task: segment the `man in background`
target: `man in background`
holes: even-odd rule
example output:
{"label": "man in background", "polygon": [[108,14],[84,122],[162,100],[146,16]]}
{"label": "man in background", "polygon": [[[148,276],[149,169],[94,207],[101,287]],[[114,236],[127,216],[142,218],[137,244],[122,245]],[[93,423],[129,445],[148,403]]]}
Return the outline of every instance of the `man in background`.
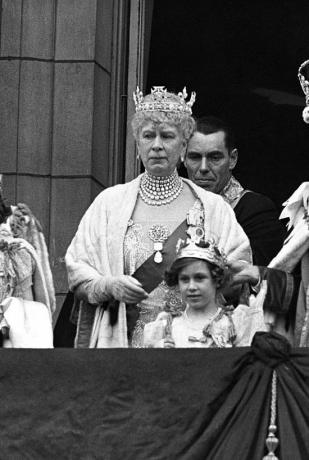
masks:
{"label": "man in background", "polygon": [[250,241],[253,254],[253,263],[257,265],[267,265],[279,251],[282,246],[286,231],[283,223],[278,220],[279,213],[274,203],[267,197],[261,194],[247,190],[234,178],[233,171],[238,161],[238,153],[235,143],[234,134],[229,126],[223,121],[211,116],[198,119],[196,125],[196,129],[188,144],[185,162],[189,178],[196,184],[207,190],[220,195],[229,203],[234,210],[238,222],[242,226]]}

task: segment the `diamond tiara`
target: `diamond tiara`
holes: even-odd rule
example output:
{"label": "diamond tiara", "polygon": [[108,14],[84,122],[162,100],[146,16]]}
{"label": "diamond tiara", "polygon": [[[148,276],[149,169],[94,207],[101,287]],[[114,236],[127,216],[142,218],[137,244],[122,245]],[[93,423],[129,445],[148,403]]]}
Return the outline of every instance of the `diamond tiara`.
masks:
{"label": "diamond tiara", "polygon": [[182,92],[179,92],[176,96],[177,100],[172,99],[164,86],[154,86],[151,90],[151,94],[147,96],[146,102],[142,92],[137,86],[136,92],[133,93],[133,99],[135,104],[136,112],[153,112],[157,111],[162,112],[169,112],[183,114],[192,114],[192,107],[195,101],[196,93],[192,91],[191,95],[190,100],[186,101],[188,95],[185,86]]}

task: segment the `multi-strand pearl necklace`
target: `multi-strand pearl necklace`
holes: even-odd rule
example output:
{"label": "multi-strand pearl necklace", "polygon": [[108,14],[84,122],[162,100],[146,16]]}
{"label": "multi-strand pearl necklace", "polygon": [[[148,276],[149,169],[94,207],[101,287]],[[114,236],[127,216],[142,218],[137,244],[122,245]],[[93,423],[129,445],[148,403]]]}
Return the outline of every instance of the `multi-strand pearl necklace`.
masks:
{"label": "multi-strand pearl necklace", "polygon": [[146,171],[143,176],[141,180],[139,192],[140,196],[145,203],[152,206],[159,206],[168,204],[177,198],[181,192],[183,188],[183,181],[178,175],[177,171],[173,171],[175,172],[169,176],[154,176],[150,174]]}

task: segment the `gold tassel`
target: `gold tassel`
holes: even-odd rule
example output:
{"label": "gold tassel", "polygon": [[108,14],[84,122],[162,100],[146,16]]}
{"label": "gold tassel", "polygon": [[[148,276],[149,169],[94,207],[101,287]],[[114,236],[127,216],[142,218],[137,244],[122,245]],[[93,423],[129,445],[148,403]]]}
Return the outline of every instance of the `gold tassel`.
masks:
{"label": "gold tassel", "polygon": [[270,424],[268,428],[268,435],[265,442],[267,447],[268,451],[267,455],[263,457],[263,460],[279,460],[279,458],[275,455],[275,451],[279,444],[279,440],[276,436],[277,427],[275,423],[276,423],[277,397],[277,375],[274,369],[272,376],[271,400],[271,409]]}

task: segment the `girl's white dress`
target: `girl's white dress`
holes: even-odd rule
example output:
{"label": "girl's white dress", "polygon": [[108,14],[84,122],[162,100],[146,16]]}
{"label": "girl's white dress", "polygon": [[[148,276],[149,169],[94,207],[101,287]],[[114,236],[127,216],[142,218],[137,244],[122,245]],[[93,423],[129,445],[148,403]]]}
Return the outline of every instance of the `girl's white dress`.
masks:
{"label": "girl's white dress", "polygon": [[156,320],[145,325],[144,332],[144,347],[153,348],[160,348],[164,347],[164,339],[169,336],[174,340],[176,348],[220,348],[240,346],[250,346],[254,334],[258,331],[266,331],[262,306],[262,302],[252,299],[251,305],[238,305],[236,309],[225,308],[219,308],[214,317],[197,327],[190,319],[187,314],[187,309],[179,316],[172,318],[170,314],[166,312],[160,313]]}

